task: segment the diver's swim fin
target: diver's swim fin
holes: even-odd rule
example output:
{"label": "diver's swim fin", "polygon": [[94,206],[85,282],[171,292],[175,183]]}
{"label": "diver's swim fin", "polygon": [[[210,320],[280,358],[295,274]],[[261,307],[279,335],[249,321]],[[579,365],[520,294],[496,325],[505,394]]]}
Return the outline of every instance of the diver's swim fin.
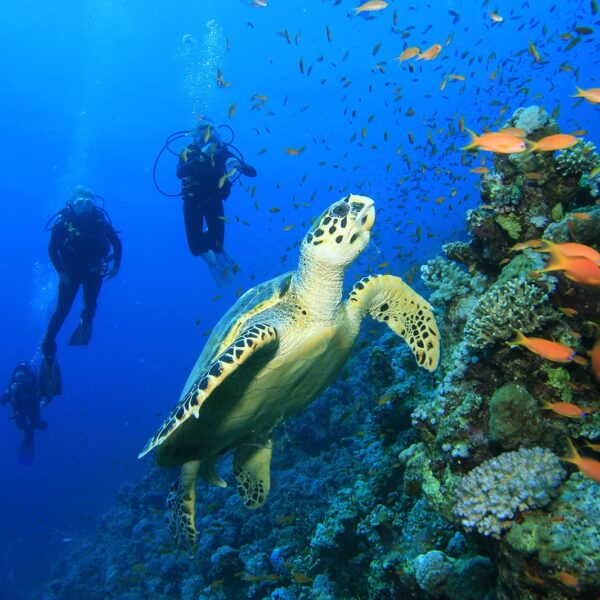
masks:
{"label": "diver's swim fin", "polygon": [[87,325],[82,322],[80,322],[73,332],[69,340],[69,345],[76,346],[84,346],[88,345],[92,335],[92,324],[90,323]]}
{"label": "diver's swim fin", "polygon": [[235,274],[239,271],[239,267],[224,249],[217,253],[211,250],[202,255],[209,267],[212,276],[218,286],[222,289],[230,285]]}
{"label": "diver's swim fin", "polygon": [[62,380],[60,368],[56,357],[47,358],[43,357],[40,367],[38,379],[39,379],[40,393],[46,398],[48,403],[55,395],[56,397],[62,393]]}
{"label": "diver's swim fin", "polygon": [[34,453],[34,436],[33,431],[27,431],[24,435],[20,448],[19,453],[19,464],[24,465],[30,465],[33,463]]}

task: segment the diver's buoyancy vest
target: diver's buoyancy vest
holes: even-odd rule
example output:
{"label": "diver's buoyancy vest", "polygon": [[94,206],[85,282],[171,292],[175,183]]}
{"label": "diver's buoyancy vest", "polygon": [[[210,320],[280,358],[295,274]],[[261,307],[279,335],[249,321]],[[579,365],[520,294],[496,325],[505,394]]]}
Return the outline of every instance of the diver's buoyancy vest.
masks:
{"label": "diver's buoyancy vest", "polygon": [[61,258],[66,265],[96,266],[106,258],[110,250],[110,243],[108,237],[108,230],[110,226],[104,214],[95,207],[93,215],[77,216],[72,209],[68,208],[62,211],[60,219],[55,227],[62,227],[62,238],[59,250]]}
{"label": "diver's buoyancy vest", "polygon": [[[230,155],[225,146],[219,146],[214,152],[210,153],[202,152],[200,159],[196,161],[192,172],[184,179],[183,183],[184,193],[193,195],[196,193],[204,194],[212,197],[226,198],[229,194],[231,186],[230,180],[225,180],[219,189],[219,182],[221,178],[226,172],[226,162]],[[199,152],[197,145],[191,144],[188,148],[195,153]]]}

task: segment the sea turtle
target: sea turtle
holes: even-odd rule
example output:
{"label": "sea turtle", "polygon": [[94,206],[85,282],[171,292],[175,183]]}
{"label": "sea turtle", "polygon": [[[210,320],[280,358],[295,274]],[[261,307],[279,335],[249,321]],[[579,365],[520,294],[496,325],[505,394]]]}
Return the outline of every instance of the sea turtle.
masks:
{"label": "sea turtle", "polygon": [[344,272],[367,246],[375,217],[374,201],[366,196],[349,195],[329,206],[313,224],[302,241],[298,269],[266,282],[246,292],[221,319],[210,336],[187,381],[178,403],[155,436],[151,438],[139,456],[143,457],[155,448],[157,464],[163,467],[181,466],[180,479],[167,499],[171,524],[178,542],[194,546],[196,541],[195,514],[196,480],[198,475],[218,486],[226,487],[214,468],[219,456],[230,450],[235,450],[233,465],[239,493],[246,508],[257,509],[265,503],[270,488],[271,436],[275,426],[307,406],[330,384],[349,356],[365,314],[386,324],[410,346],[419,365],[430,371],[436,369],[439,358],[439,333],[430,305],[400,278],[392,275],[368,276],[357,282],[344,303],[343,298]]}

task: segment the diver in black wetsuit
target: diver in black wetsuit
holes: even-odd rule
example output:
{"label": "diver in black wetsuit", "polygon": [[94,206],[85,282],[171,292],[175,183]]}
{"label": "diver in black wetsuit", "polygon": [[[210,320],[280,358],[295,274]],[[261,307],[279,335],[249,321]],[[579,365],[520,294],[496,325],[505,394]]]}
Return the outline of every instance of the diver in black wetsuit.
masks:
{"label": "diver in black wetsuit", "polygon": [[40,406],[42,402],[42,394],[35,374],[30,365],[26,363],[21,363],[14,370],[8,385],[0,400],[1,405],[10,403],[12,410],[12,414],[10,418],[14,419],[17,426],[24,434],[19,454],[19,463],[24,464],[32,464],[34,453],[33,435],[36,429],[43,430],[47,429],[47,422],[40,418]]}
{"label": "diver in black wetsuit", "polygon": [[[52,381],[55,374],[60,379],[56,358],[56,337],[71,308],[79,287],[83,287],[83,296],[84,304],[80,322],[69,340],[70,345],[88,345],[92,332],[92,324],[103,279],[110,279],[116,276],[120,268],[122,253],[122,244],[106,212],[94,204],[94,194],[87,188],[80,186],[76,190],[64,209],[58,213],[58,219],[53,223],[49,251],[50,258],[59,276],[59,284],[57,308],[50,320],[42,346],[44,358],[40,372],[40,382],[44,395],[51,397],[60,393],[60,380],[56,387]],[[112,246],[113,267],[107,272],[110,259],[109,253]],[[52,370],[56,367],[56,373]]]}
{"label": "diver in black wetsuit", "polygon": [[210,120],[204,118],[193,132],[193,141],[181,153],[177,167],[177,177],[182,180],[183,209],[186,233],[189,248],[194,256],[201,256],[206,260],[217,283],[221,285],[227,284],[228,274],[237,270],[236,265],[224,250],[224,215],[223,202],[229,195],[232,187],[231,178],[237,179],[237,173],[251,177],[257,176],[255,168],[241,161],[239,157],[232,153],[221,137],[218,130]]}

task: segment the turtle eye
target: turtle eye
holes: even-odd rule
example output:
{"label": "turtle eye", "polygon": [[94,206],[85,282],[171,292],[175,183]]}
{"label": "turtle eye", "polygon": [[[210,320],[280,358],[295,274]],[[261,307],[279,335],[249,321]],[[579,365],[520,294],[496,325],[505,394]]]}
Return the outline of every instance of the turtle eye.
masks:
{"label": "turtle eye", "polygon": [[330,215],[334,217],[341,218],[345,217],[348,213],[350,209],[347,203],[342,201],[335,204],[330,210]]}

